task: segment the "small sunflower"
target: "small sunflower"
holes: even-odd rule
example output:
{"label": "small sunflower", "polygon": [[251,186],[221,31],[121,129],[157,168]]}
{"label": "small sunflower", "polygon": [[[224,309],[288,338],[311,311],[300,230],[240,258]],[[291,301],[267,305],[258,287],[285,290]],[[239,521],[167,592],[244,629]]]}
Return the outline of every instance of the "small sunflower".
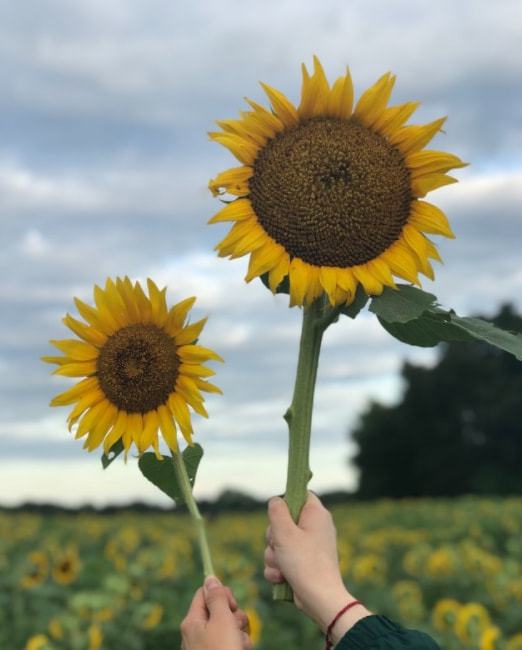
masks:
{"label": "small sunflower", "polygon": [[68,585],[75,581],[77,577],[81,567],[78,551],[76,547],[70,547],[61,553],[57,558],[54,563],[52,574],[55,582],[61,585]]}
{"label": "small sunflower", "polygon": [[216,121],[222,131],[210,133],[211,138],[228,148],[243,165],[221,173],[208,184],[214,195],[227,193],[235,197],[208,222],[232,221],[235,225],[216,247],[219,255],[234,258],[250,254],[246,281],[267,274],[269,287],[274,292],[283,280],[289,278],[290,305],[310,304],[325,291],[332,305],[351,303],[360,283],[368,295],[379,295],[385,286],[395,287],[394,275],[419,284],[418,272],[434,279],[430,259],[440,260],[437,250],[425,233],[454,237],[446,217],[439,208],[421,199],[430,191],[457,181],[445,172],[465,165],[456,155],[423,149],[443,125],[445,117],[424,125],[404,125],[420,103],[414,101],[387,107],[395,79],[390,73],[384,75],[360,97],[353,110],[353,88],[349,70],[330,87],[320,62],[314,56],[314,71],[311,76],[304,65],[300,105],[296,108],[280,91],[261,83],[271,103],[271,111],[251,100],[247,100],[252,110],[242,111],[240,119]]}
{"label": "small sunflower", "polygon": [[22,578],[20,583],[22,588],[29,589],[36,587],[46,580],[49,570],[49,563],[46,555],[39,551],[32,551],[27,558],[27,563],[28,567]]}
{"label": "small sunflower", "polygon": [[148,297],[138,282],[133,283],[127,278],[106,281],[105,288],[94,287],[95,308],[75,298],[75,304],[85,323],[67,314],[62,321],[81,339],[55,340],[50,342],[66,356],[43,357],[44,361],[59,365],[54,374],[70,377],[83,377],[82,381],[52,399],[51,406],[75,405],[68,417],[69,431],[79,420],[76,438],[87,436],[83,447],[91,451],[102,445],[106,454],[121,438],[126,455],[133,442],[140,455],[151,446],[160,460],[158,430],[173,453],[177,451],[177,424],[187,442],[192,445],[191,409],[204,417],[208,417],[201,391],[221,393],[220,389],[205,379],[216,373],[202,364],[209,360],[223,361],[214,351],[196,344],[207,318],[188,324],[186,320],[196,297],[187,298],[169,309],[166,302],[166,288],[160,290],[152,280],[147,279]]}

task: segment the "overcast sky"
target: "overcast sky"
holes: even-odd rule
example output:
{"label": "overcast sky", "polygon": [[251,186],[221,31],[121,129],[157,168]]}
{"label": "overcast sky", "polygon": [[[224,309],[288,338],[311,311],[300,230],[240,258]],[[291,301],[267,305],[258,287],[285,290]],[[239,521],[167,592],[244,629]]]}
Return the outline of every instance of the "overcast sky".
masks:
{"label": "overcast sky", "polygon": [[[445,263],[423,287],[437,294],[442,304],[463,313],[493,313],[506,300],[522,309],[522,268],[520,262],[522,152],[522,5],[519,0],[361,1],[300,2],[296,0],[236,1],[175,3],[156,0],[40,0],[37,4],[0,0],[0,406],[0,503],[11,504],[25,500],[99,504],[140,499],[165,503],[141,476],[133,458],[101,472],[98,453],[88,455],[65,429],[66,409],[49,409],[49,399],[72,382],[52,377],[38,357],[49,352],[48,339],[69,337],[60,319],[72,306],[73,295],[89,300],[93,285],[120,274],[168,285],[170,302],[197,294],[196,316],[211,316],[200,341],[226,357],[215,378],[226,394],[208,399],[209,421],[194,416],[196,436],[206,450],[196,494],[210,496],[229,486],[265,496],[283,491],[286,465],[286,425],[281,418],[292,392],[301,313],[273,296],[258,282],[243,284],[246,262],[218,259],[211,250],[227,228],[205,224],[219,206],[205,188],[210,177],[235,164],[232,155],[206,138],[214,119],[236,117],[245,96],[261,100],[260,79],[298,99],[301,63],[318,53],[331,80],[350,66],[358,95],[387,69],[398,75],[393,100],[420,99],[419,122],[448,114],[445,131],[432,146],[458,154],[472,165],[456,174],[462,182],[429,195],[447,214],[458,238],[439,243]],[[312,460],[314,489],[351,489],[357,480],[346,459],[353,450],[347,433],[370,399],[392,401],[400,395],[399,369],[405,358],[425,365],[434,362],[434,351],[406,347],[392,340],[369,313],[364,313],[354,322],[344,319],[326,333],[316,395]]]}

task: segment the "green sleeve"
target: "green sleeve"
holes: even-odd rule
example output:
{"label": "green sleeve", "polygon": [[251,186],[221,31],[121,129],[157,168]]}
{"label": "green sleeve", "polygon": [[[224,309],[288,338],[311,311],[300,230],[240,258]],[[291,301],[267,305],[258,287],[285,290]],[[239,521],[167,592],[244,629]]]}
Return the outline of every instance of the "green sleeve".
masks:
{"label": "green sleeve", "polygon": [[405,629],[384,616],[372,615],[360,620],[350,629],[336,646],[334,650],[401,650],[405,649],[414,650],[440,650],[438,644],[427,634],[414,630]]}

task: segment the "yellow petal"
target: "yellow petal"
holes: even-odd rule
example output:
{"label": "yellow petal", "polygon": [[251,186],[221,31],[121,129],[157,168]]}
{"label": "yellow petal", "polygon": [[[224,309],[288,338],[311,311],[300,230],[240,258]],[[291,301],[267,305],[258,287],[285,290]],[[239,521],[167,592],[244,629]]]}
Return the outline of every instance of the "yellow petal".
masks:
{"label": "yellow petal", "polygon": [[270,239],[267,240],[264,245],[252,252],[249,262],[248,271],[244,279],[248,282],[257,277],[267,272],[276,267],[280,259],[284,256],[285,252],[283,247]]}
{"label": "yellow petal", "polygon": [[[241,222],[241,224],[235,224],[227,237],[215,247],[220,257],[229,256],[232,258],[240,257],[257,249],[262,246],[267,240],[268,235],[260,225],[254,220],[249,220],[249,222]],[[241,225],[242,223],[246,224],[245,228],[241,230],[237,229],[233,232],[235,226]]]}
{"label": "yellow petal", "polygon": [[411,185],[412,194],[417,197],[424,197],[427,193],[440,187],[458,182],[456,179],[446,174],[441,174],[434,173],[419,177],[412,178]]}
{"label": "yellow petal", "polygon": [[389,267],[381,258],[376,258],[366,263],[366,265],[371,274],[375,277],[384,285],[396,288],[396,285],[393,279],[391,271]]}
{"label": "yellow petal", "polygon": [[62,406],[71,404],[77,401],[87,394],[98,389],[99,385],[97,377],[90,377],[85,379],[63,392],[55,396],[50,403],[51,406]]}
{"label": "yellow petal", "polygon": [[135,298],[132,284],[129,278],[126,276],[122,281],[119,277],[116,281],[116,285],[123,302],[124,302],[127,312],[129,323],[138,323],[141,319],[138,307]]}
{"label": "yellow petal", "polygon": [[160,405],[157,410],[159,422],[159,426],[164,439],[171,451],[176,453],[178,448],[177,441],[176,428],[171,415],[168,409],[165,405]]}
{"label": "yellow petal", "polygon": [[222,128],[226,132],[236,134],[245,140],[249,141],[259,149],[266,144],[266,138],[263,134],[257,127],[255,124],[246,120],[216,120],[216,124]]}
{"label": "yellow petal", "polygon": [[247,102],[253,108],[256,119],[260,120],[265,126],[265,128],[270,129],[272,132],[271,138],[284,129],[285,126],[278,116],[275,115],[259,104],[252,100],[245,98]]}
{"label": "yellow petal", "polygon": [[215,371],[212,370],[200,364],[191,364],[181,363],[178,368],[179,372],[187,376],[192,377],[209,377],[215,375]]}
{"label": "yellow petal", "polygon": [[152,312],[153,322],[161,327],[165,323],[168,313],[168,309],[166,299],[166,286],[161,291],[154,282],[148,277],[147,283]]}
{"label": "yellow petal", "polygon": [[193,431],[189,412],[186,403],[180,395],[176,393],[172,393],[168,400],[168,406],[174,418],[178,424],[184,437],[187,441],[191,441],[191,434]]}
{"label": "yellow petal", "polygon": [[68,339],[66,340],[51,340],[50,343],[69,357],[78,361],[87,361],[96,359],[99,355],[99,350],[93,345],[73,339]]}
{"label": "yellow petal", "polygon": [[226,221],[234,221],[236,222],[245,220],[251,218],[255,218],[255,212],[249,199],[244,198],[240,198],[229,203],[216,214],[208,220],[209,224]]}
{"label": "yellow petal", "polygon": [[184,345],[177,348],[177,354],[185,363],[196,362],[198,363],[202,361],[213,360],[223,362],[224,360],[219,354],[208,348],[197,345]]}
{"label": "yellow petal", "polygon": [[111,302],[108,298],[105,293],[98,285],[94,285],[94,291],[93,289],[94,298],[100,319],[104,322],[114,331],[127,324],[123,314],[111,308]]}
{"label": "yellow petal", "polygon": [[291,127],[296,125],[299,120],[298,114],[296,109],[283,93],[262,82],[260,84],[267,95],[270,101],[275,114],[286,127]]}
{"label": "yellow petal", "polygon": [[97,404],[90,409],[84,414],[79,423],[75,436],[76,440],[87,434],[95,426],[97,421],[101,418],[111,405],[107,400],[105,400]]}
{"label": "yellow petal", "polygon": [[336,117],[342,119],[348,118],[352,114],[353,96],[353,85],[349,69],[347,67],[345,75],[338,78],[334,84],[330,92],[330,96],[328,101],[327,114],[332,117]]}
{"label": "yellow petal", "polygon": [[123,434],[126,429],[127,421],[127,412],[119,410],[116,420],[113,427],[105,439],[103,444],[104,452],[107,455],[116,442],[121,438]]}
{"label": "yellow petal", "polygon": [[283,255],[280,259],[278,263],[269,273],[269,286],[271,291],[275,293],[277,288],[284,278],[288,275],[290,262],[289,255],[285,251]]}
{"label": "yellow petal", "polygon": [[140,315],[140,322],[147,323],[152,321],[152,307],[150,301],[144,292],[139,282],[136,282],[133,288],[133,292],[135,301]]}
{"label": "yellow petal", "polygon": [[455,238],[448,221],[444,213],[436,206],[424,201],[413,201],[411,205],[411,213],[409,219],[409,223],[416,227],[424,232],[441,235],[451,238]]}
{"label": "yellow petal", "polygon": [[415,284],[419,284],[416,261],[411,252],[400,242],[396,242],[381,254],[381,258],[387,263],[393,273]]}
{"label": "yellow petal", "polygon": [[397,131],[409,118],[419,106],[421,102],[412,101],[399,105],[393,106],[386,108],[373,124],[373,128],[381,134],[389,137]]}
{"label": "yellow petal", "polygon": [[421,150],[413,153],[406,157],[405,163],[410,170],[411,178],[433,173],[444,173],[456,168],[461,168],[469,165],[454,155],[446,152],[431,150]]}
{"label": "yellow petal", "polygon": [[196,301],[196,297],[190,297],[177,304],[169,310],[168,318],[164,326],[165,330],[172,336],[178,333],[183,327],[188,314],[188,313]]}
{"label": "yellow petal", "polygon": [[221,242],[215,246],[216,250],[229,248],[238,241],[250,237],[260,234],[266,233],[258,223],[255,217],[248,217],[245,219],[234,223],[229,232]]}
{"label": "yellow petal", "polygon": [[111,403],[101,416],[100,416],[95,425],[90,432],[85,442],[83,447],[90,451],[92,451],[98,447],[101,443],[108,431],[114,423],[117,417],[118,409],[113,405]]}
{"label": "yellow petal", "polygon": [[218,142],[224,146],[244,165],[252,165],[256,158],[259,150],[258,146],[242,137],[235,134],[223,133],[209,133],[211,139]]}
{"label": "yellow petal", "polygon": [[70,377],[90,376],[96,373],[97,369],[97,365],[96,361],[85,361],[83,362],[76,362],[64,364],[53,370],[53,374]]}
{"label": "yellow petal", "polygon": [[331,305],[335,305],[335,296],[337,285],[337,270],[333,267],[321,267],[319,273],[319,279],[320,283],[324,289],[328,296]]}
{"label": "yellow petal", "polygon": [[305,295],[307,290],[308,278],[308,271],[309,265],[299,258],[293,258],[290,264],[289,272],[290,292],[290,306],[299,305],[303,305]]}
{"label": "yellow petal", "polygon": [[369,295],[379,295],[383,289],[383,284],[370,271],[366,264],[355,266],[351,268],[355,277],[362,285],[365,292]]}
{"label": "yellow petal", "polygon": [[351,269],[338,269],[337,280],[339,287],[345,291],[353,296],[356,290],[357,284],[356,280]]}
{"label": "yellow petal", "polygon": [[198,377],[193,377],[194,381],[196,385],[200,390],[211,393],[223,394],[222,390],[218,387],[211,383]]}
{"label": "yellow petal", "polygon": [[75,297],[74,302],[78,311],[84,320],[97,330],[107,335],[111,335],[115,331],[116,327],[114,323],[111,324],[102,318],[98,310],[94,308]]}
{"label": "yellow petal", "polygon": [[230,169],[220,173],[215,178],[210,181],[208,186],[213,195],[216,196],[223,193],[227,193],[239,196],[248,194],[249,190],[248,182],[253,173],[253,168],[248,166],[243,166]]}
{"label": "yellow petal", "polygon": [[298,110],[299,115],[302,120],[308,119],[316,116],[325,115],[328,101],[330,93],[329,86],[324,70],[318,58],[314,55],[314,74],[310,77],[304,64],[302,66],[302,71],[303,79],[302,83],[301,100]]}
{"label": "yellow petal", "polygon": [[95,328],[86,325],[68,314],[62,319],[65,325],[85,341],[99,347],[103,346],[107,340],[107,335]]}
{"label": "yellow petal", "polygon": [[402,236],[409,247],[416,253],[421,256],[426,257],[427,251],[427,240],[415,227],[408,223],[404,225],[402,232]]}
{"label": "yellow petal", "polygon": [[194,343],[194,342],[199,336],[208,318],[206,317],[199,320],[183,329],[180,333],[175,336],[175,342],[177,346],[180,346]]}
{"label": "yellow petal", "polygon": [[140,438],[140,442],[138,446],[138,450],[141,454],[148,448],[153,445],[154,440],[157,439],[157,433],[159,426],[159,421],[156,410],[152,410],[143,415],[143,431]]}
{"label": "yellow petal", "polygon": [[118,314],[118,319],[122,326],[129,324],[129,314],[127,308],[120,291],[116,283],[111,278],[107,278],[105,285],[105,298],[111,313],[115,313]]}
{"label": "yellow petal", "polygon": [[396,132],[389,137],[390,141],[397,146],[403,155],[407,155],[420,150],[441,130],[442,126],[446,120],[446,117],[435,120],[427,125],[412,125],[399,128]]}
{"label": "yellow petal", "polygon": [[389,72],[380,77],[378,81],[364,92],[357,103],[353,114],[367,126],[372,126],[381,115],[385,109],[391,94],[396,77]]}
{"label": "yellow petal", "polygon": [[71,431],[73,426],[83,413],[84,411],[105,399],[105,394],[99,389],[95,389],[82,397],[71,412],[67,419],[69,431]]}
{"label": "yellow petal", "polygon": [[312,303],[324,293],[324,290],[320,280],[320,269],[311,265],[310,265],[308,269],[308,283],[307,290],[305,296],[305,304],[308,305]]}

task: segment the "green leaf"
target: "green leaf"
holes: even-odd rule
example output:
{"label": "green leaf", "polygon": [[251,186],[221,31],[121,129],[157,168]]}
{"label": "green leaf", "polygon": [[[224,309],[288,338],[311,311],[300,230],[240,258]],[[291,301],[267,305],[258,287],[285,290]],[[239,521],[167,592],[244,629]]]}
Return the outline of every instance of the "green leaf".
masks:
{"label": "green leaf", "polygon": [[[146,478],[174,501],[178,505],[185,503],[181,487],[178,481],[172,458],[166,457],[159,461],[153,452],[143,453],[138,464],[141,471]],[[194,485],[196,475],[199,463],[203,455],[203,449],[198,443],[191,447],[187,447],[182,454],[182,457],[189,477],[190,485]]]}
{"label": "green leaf", "polygon": [[[276,289],[275,293],[282,293],[289,294],[290,290],[289,283],[289,277],[287,274],[283,279]],[[267,289],[268,288],[270,291],[269,280],[269,272],[263,274],[259,277]]]}
{"label": "green leaf", "polygon": [[440,314],[435,311],[426,311],[421,317],[404,323],[394,322],[388,322],[379,317],[379,321],[385,330],[397,339],[407,344],[423,347],[432,347],[443,341],[447,342],[452,341],[474,341],[474,338],[468,335],[463,331],[458,328],[454,327],[444,313]]}
{"label": "green leaf", "polygon": [[353,302],[349,305],[342,306],[340,310],[340,313],[350,317],[350,318],[354,319],[365,306],[367,303],[369,298],[364,290],[361,285],[358,285],[355,297]]}
{"label": "green leaf", "polygon": [[467,317],[460,317],[455,314],[451,314],[451,320],[452,324],[472,337],[477,340],[486,342],[495,347],[512,354],[519,360],[522,360],[522,335],[501,329],[489,322],[479,318]]}
{"label": "green leaf", "polygon": [[405,323],[419,317],[427,309],[435,304],[436,296],[409,285],[403,285],[399,284],[396,290],[386,286],[381,295],[373,297],[369,309],[380,318],[390,323]]}
{"label": "green leaf", "polygon": [[203,448],[197,442],[192,446],[186,447],[182,454],[185,465],[191,486],[193,487],[195,480],[199,464],[203,455]]}
{"label": "green leaf", "polygon": [[103,469],[106,469],[124,450],[122,439],[120,438],[111,448],[108,454],[103,454],[101,458]]}
{"label": "green leaf", "polygon": [[522,335],[503,330],[491,323],[480,318],[466,317],[459,317],[453,310],[447,311],[435,306],[431,306],[417,318],[404,322],[389,322],[379,316],[379,321],[386,331],[399,340],[408,344],[423,347],[432,347],[441,342],[484,342],[514,355],[517,359],[522,360]]}

